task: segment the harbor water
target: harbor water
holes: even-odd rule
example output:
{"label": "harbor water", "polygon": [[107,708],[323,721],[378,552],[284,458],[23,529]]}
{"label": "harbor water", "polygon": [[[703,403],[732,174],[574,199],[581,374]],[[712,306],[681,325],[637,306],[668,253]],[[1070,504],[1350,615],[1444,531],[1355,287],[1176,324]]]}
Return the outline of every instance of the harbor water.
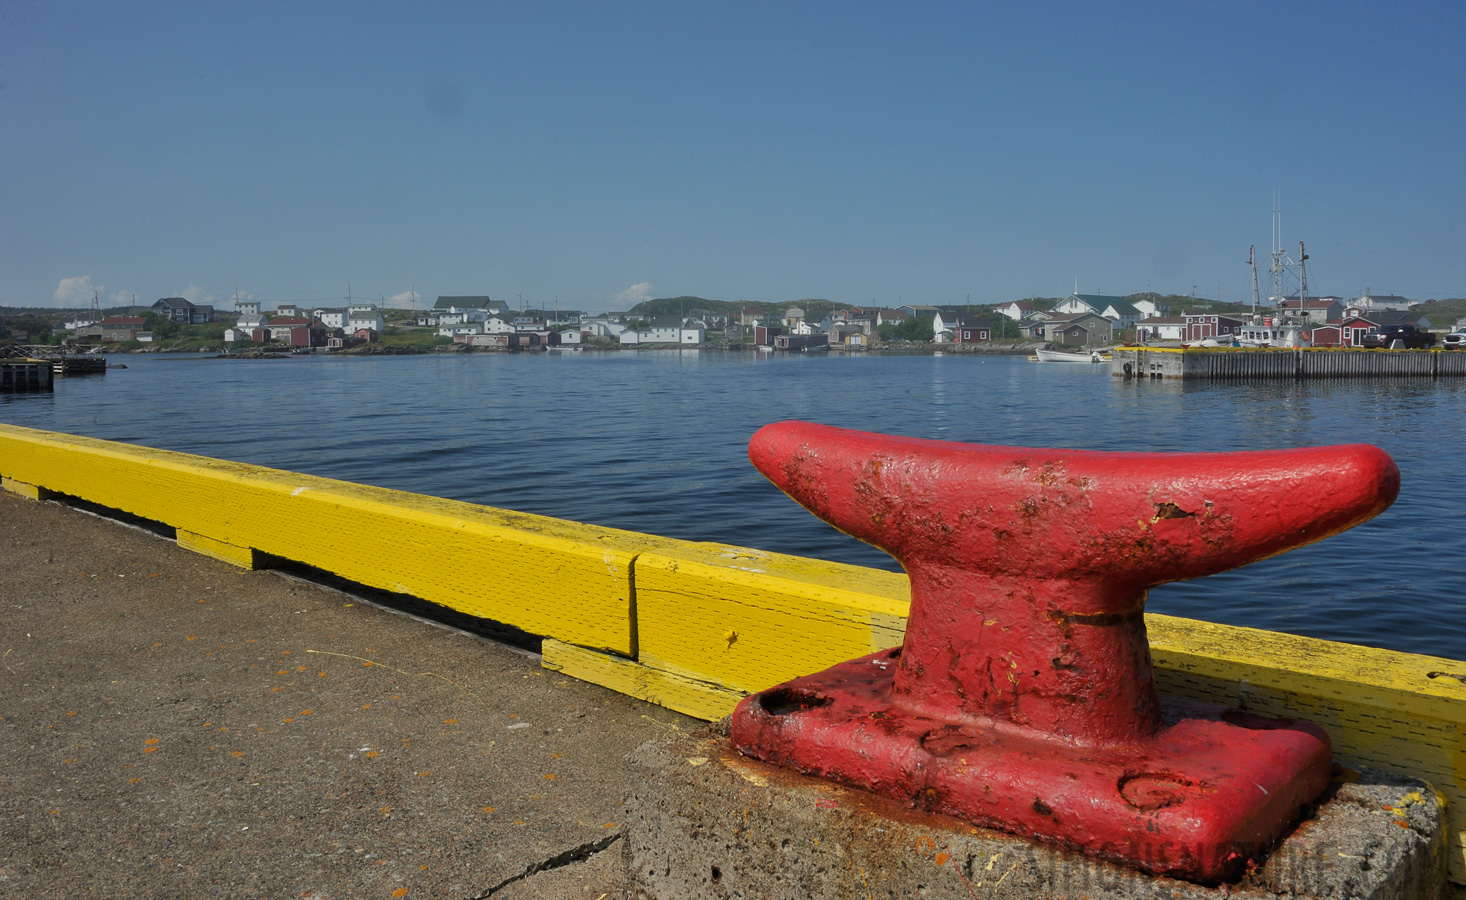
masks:
{"label": "harbor water", "polygon": [[1466,379],[1220,382],[1113,378],[1109,366],[1060,366],[1001,356],[784,356],[672,350],[236,360],[153,355],[112,356],[128,367],[100,376],[58,379],[54,393],[0,395],[2,422],[222,458],[685,539],[721,542],[863,565],[897,568],[888,556],[828,527],[769,485],[746,461],[747,438],[765,423],[790,418],[914,437],[1022,446],[1148,451],[1231,451],[1364,442],[1389,451],[1403,472],[1401,497],[1383,516],[1337,537],[1222,575],[1156,588],[1147,605],[1153,611],[1459,659],[1466,658]]}

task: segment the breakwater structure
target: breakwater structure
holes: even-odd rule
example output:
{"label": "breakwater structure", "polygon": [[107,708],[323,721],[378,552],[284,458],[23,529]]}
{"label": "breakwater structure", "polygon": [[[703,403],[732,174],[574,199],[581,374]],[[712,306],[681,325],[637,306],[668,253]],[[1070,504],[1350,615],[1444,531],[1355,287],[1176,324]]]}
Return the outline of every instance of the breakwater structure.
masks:
{"label": "breakwater structure", "polygon": [[1112,374],[1126,378],[1171,378],[1217,380],[1352,378],[1375,377],[1402,378],[1438,378],[1466,376],[1466,353],[1446,350],[1411,350],[1305,347],[1301,348],[1176,348],[1118,347],[1113,350]]}
{"label": "breakwater structure", "polygon": [[[272,469],[64,434],[0,425],[0,484],[15,494],[113,509],[146,520],[175,535],[179,545],[244,568],[303,565],[373,589],[411,597],[461,614],[507,625],[540,638],[544,666],[704,719],[724,717],[747,694],[902,642],[911,592],[905,575],[718,544],[680,541]],[[1307,718],[1328,732],[1337,761],[1425,779],[1448,801],[1448,861],[1452,881],[1466,885],[1466,663],[1152,614],[1145,615],[1157,687],[1166,695],[1240,706],[1259,715]]]}

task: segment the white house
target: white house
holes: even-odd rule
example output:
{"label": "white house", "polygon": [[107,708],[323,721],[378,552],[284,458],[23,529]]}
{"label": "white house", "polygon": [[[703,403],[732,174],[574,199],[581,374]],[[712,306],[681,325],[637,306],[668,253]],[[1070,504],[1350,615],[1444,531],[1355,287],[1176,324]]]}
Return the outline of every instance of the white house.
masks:
{"label": "white house", "polygon": [[384,318],[375,306],[361,308],[351,308],[348,312],[346,330],[352,332],[362,329],[370,329],[380,335],[384,330]]}
{"label": "white house", "polygon": [[320,321],[322,325],[328,328],[346,328],[347,311],[343,309],[331,309],[319,308],[312,311],[312,316]]}
{"label": "white house", "polygon": [[261,305],[259,301],[249,300],[245,301],[235,301],[235,313],[241,318],[245,318],[258,319],[261,313]]}
{"label": "white house", "polygon": [[1147,298],[1135,301],[1131,304],[1141,315],[1142,320],[1169,316],[1170,310],[1168,305],[1162,304],[1156,300]]}
{"label": "white house", "polygon": [[705,329],[697,326],[684,326],[676,317],[659,317],[642,329],[636,330],[626,329],[618,335],[619,342],[624,345],[655,343],[699,344],[705,340]]}
{"label": "white house", "polygon": [[455,337],[458,335],[468,335],[484,333],[482,324],[477,323],[468,323],[464,324],[457,324],[443,325],[439,327],[437,332],[438,336]]}
{"label": "white house", "polygon": [[489,314],[482,324],[483,333],[490,334],[503,334],[512,333],[516,330],[512,320],[502,313]]}
{"label": "white house", "polygon": [[1011,301],[1000,305],[996,308],[996,312],[1007,317],[1016,322],[1033,312],[1035,308],[1033,303],[1026,301]]}
{"label": "white house", "polygon": [[588,333],[593,337],[600,338],[616,337],[626,330],[627,326],[621,323],[611,321],[603,316],[598,318],[586,319],[581,322],[581,330]]}
{"label": "white house", "polygon": [[1366,287],[1364,293],[1359,297],[1352,299],[1345,305],[1349,308],[1370,311],[1408,311],[1412,303],[1409,299],[1395,295],[1372,295],[1370,288]]}
{"label": "white house", "polygon": [[558,332],[561,345],[578,345],[582,343],[582,332],[577,328],[569,328]]}
{"label": "white house", "polygon": [[1142,340],[1159,341],[1181,341],[1185,339],[1187,321],[1185,317],[1153,317],[1142,320],[1137,327],[1137,337]]}
{"label": "white house", "polygon": [[434,305],[433,312],[441,318],[439,324],[445,324],[442,320],[442,315],[446,313],[462,315],[460,322],[484,322],[491,314],[503,312],[503,304],[492,301],[488,296],[439,296]]}

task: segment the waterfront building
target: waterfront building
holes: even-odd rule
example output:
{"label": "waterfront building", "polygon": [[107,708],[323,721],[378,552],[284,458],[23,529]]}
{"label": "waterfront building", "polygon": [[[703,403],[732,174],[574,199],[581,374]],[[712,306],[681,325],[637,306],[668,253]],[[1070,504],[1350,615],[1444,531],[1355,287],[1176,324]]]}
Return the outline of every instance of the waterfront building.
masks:
{"label": "waterfront building", "polygon": [[1113,331],[1115,323],[1106,317],[1093,313],[1086,312],[1075,314],[1060,314],[1054,315],[1042,324],[1041,338],[1057,345],[1076,346],[1109,344],[1113,342]]}
{"label": "waterfront building", "polygon": [[1185,333],[1183,340],[1188,341],[1217,340],[1230,339],[1247,323],[1243,320],[1230,316],[1205,313],[1200,314],[1188,313],[1185,316]]}
{"label": "waterfront building", "polygon": [[786,333],[786,330],[781,326],[759,324],[755,326],[755,343],[760,346],[772,346],[775,338]]}
{"label": "waterfront building", "polygon": [[1184,340],[1186,326],[1186,317],[1177,317],[1164,316],[1144,319],[1137,326],[1137,338],[1141,340],[1156,341],[1180,341]]}

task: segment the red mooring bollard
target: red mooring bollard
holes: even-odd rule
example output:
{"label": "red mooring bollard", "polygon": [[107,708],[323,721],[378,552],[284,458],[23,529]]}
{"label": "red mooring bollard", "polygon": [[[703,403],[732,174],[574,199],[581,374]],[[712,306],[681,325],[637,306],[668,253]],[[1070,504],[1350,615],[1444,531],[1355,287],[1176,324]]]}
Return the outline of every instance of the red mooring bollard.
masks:
{"label": "red mooring bollard", "polygon": [[751,695],[732,714],[732,740],[744,754],[906,801],[916,807],[1061,845],[1153,872],[1204,882],[1230,880],[1273,844],[1330,782],[1331,754],[1327,734],[1309,722],[1261,717],[1209,704],[1157,698],[1142,610],[1149,586],[1221,572],[1337,533],[1383,512],[1398,494],[1399,472],[1387,453],[1368,445],[1237,453],[1119,453],[998,447],[893,437],[787,421],[762,428],[752,439],[749,458],[773,482],[823,520],[896,556],[910,575],[912,598],[904,644]]}

